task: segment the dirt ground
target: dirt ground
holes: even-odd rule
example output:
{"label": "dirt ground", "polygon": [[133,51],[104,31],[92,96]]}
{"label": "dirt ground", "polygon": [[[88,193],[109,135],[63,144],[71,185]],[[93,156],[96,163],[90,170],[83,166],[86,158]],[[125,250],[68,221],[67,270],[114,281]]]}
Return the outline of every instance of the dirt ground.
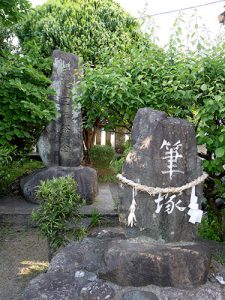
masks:
{"label": "dirt ground", "polygon": [[0,300],[21,300],[22,298],[23,292],[26,286],[31,279],[47,269],[48,265],[47,256],[47,243],[38,233],[37,229],[12,226],[0,226]]}

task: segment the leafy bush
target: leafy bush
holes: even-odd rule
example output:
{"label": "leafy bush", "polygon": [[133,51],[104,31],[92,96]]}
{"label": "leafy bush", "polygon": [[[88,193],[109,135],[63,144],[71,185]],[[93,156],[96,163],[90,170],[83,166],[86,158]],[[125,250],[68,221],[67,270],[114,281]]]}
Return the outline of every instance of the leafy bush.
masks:
{"label": "leafy bush", "polygon": [[222,217],[223,215],[223,219],[219,222],[217,217],[215,216],[213,211],[212,211],[209,206],[207,215],[203,217],[202,222],[199,224],[198,231],[199,234],[202,238],[212,240],[221,241],[225,242],[225,238],[221,240],[221,237],[224,237],[225,233],[225,210],[224,208],[221,212]]}
{"label": "leafy bush", "polygon": [[49,57],[54,49],[75,53],[80,57],[82,57],[84,62],[94,65],[101,63],[108,59],[108,55],[112,55],[117,51],[125,51],[132,43],[136,44],[139,40],[143,39],[143,34],[141,33],[140,26],[137,21],[124,11],[116,1],[110,0],[99,1],[93,0],[56,0],[52,1],[48,1],[44,4],[34,9],[23,21],[17,29],[17,34],[20,40],[22,47],[26,47],[27,43],[33,42],[37,44],[43,57]]}
{"label": "leafy bush", "polygon": [[50,91],[48,88],[51,82],[45,75],[51,68],[51,60],[40,58],[37,47],[32,43],[29,54],[22,53],[20,48],[13,45],[12,41],[19,21],[29,12],[31,4],[26,0],[9,0],[7,1],[1,1],[0,6],[0,98],[0,147],[5,146],[9,149],[15,148],[13,156],[18,158],[21,154],[28,152],[35,143],[40,133],[48,122],[55,117],[55,107],[54,102],[49,99]]}
{"label": "leafy bush", "polygon": [[69,177],[62,177],[51,179],[53,180],[42,181],[37,190],[37,196],[40,200],[40,208],[32,213],[32,218],[37,224],[41,233],[48,239],[50,248],[49,258],[51,259],[52,253],[61,246],[66,244],[70,238],[74,238],[79,239],[83,237],[84,233],[84,229],[79,224],[81,217],[79,210],[82,204],[82,201],[76,190],[77,184],[72,177],[68,176]]}
{"label": "leafy bush", "polygon": [[0,72],[0,137],[0,146],[2,145],[15,146],[17,151],[15,154],[21,151],[25,153],[29,151],[36,142],[45,125],[55,116],[55,106],[53,101],[48,98],[50,93],[49,86],[51,82],[36,66],[32,65],[32,58],[28,56],[15,55],[5,51],[0,58],[0,63],[1,67]]}
{"label": "leafy bush", "polygon": [[3,146],[5,147],[0,147],[0,169],[3,166],[10,164],[11,161],[12,163],[12,157],[14,152],[16,148],[15,146],[7,146],[9,147]]}
{"label": "leafy bush", "polygon": [[94,166],[98,168],[99,167],[105,168],[109,167],[111,161],[114,159],[115,155],[115,151],[111,146],[107,145],[95,145],[90,149],[89,154],[91,162]]}
{"label": "leafy bush", "polygon": [[[8,163],[0,164],[0,195],[6,194],[6,193],[11,191],[11,188],[17,180],[23,176],[27,175],[34,171],[43,167],[44,167],[43,163],[40,161],[33,160],[25,158],[21,158],[17,160],[12,160],[12,158],[7,158]],[[15,185],[16,189],[17,187],[15,183]],[[1,151],[0,149],[0,153],[2,153]]]}

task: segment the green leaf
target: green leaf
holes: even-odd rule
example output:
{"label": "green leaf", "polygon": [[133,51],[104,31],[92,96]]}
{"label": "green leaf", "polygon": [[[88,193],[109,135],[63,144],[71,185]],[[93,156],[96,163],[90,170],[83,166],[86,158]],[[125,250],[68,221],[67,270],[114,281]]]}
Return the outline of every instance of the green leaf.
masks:
{"label": "green leaf", "polygon": [[204,91],[208,90],[207,89],[207,85],[206,84],[202,84],[201,86],[201,90]]}
{"label": "green leaf", "polygon": [[219,147],[221,148],[217,148],[215,151],[216,156],[219,158],[224,156],[225,154],[225,147]]}

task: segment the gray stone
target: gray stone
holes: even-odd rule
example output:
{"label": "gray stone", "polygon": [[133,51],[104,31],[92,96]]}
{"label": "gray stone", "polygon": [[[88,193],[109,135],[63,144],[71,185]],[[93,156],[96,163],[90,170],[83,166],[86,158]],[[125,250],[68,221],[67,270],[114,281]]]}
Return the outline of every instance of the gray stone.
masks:
{"label": "gray stone", "polygon": [[[202,174],[199,160],[197,156],[197,152],[194,125],[184,120],[168,117],[165,113],[152,110],[147,108],[139,109],[135,118],[132,131],[132,149],[126,159],[123,170],[123,176],[137,183],[148,186],[165,188],[166,187],[179,187],[192,181]],[[167,242],[186,241],[191,241],[195,240],[197,232],[197,225],[189,222],[190,217],[187,213],[190,202],[191,188],[179,195],[175,194],[175,199],[171,194],[166,196],[157,203],[159,195],[151,196],[144,192],[138,192],[135,198],[137,204],[135,214],[137,220],[136,225],[143,233],[155,239],[162,239]],[[132,198],[132,188],[123,184],[120,194],[120,222],[126,225]],[[196,194],[198,197],[198,203],[202,202],[202,185],[196,186]],[[176,156],[173,166],[169,165],[169,158],[165,157],[173,154]],[[180,207],[185,209],[181,212]],[[171,145],[166,145],[167,141]]]}
{"label": "gray stone", "polygon": [[[78,300],[91,299],[105,300],[110,299],[117,300],[148,299],[173,300],[212,300],[225,299],[225,289],[217,283],[212,283],[208,282],[202,286],[188,288],[186,283],[200,279],[198,274],[206,272],[202,268],[204,259],[206,267],[208,268],[206,249],[202,248],[201,244],[197,245],[193,243],[185,243],[161,244],[157,242],[151,244],[142,241],[140,236],[136,239],[121,240],[117,237],[111,238],[107,235],[100,234],[99,236],[85,238],[80,242],[73,242],[69,244],[64,248],[52,259],[47,273],[45,273],[32,280],[27,287],[24,294],[24,300],[39,300],[44,299],[55,300],[74,299]],[[188,279],[184,284],[186,288],[170,287],[164,287],[152,284],[140,287],[122,286],[120,281],[118,284],[112,283],[113,277],[108,280],[103,280],[99,278],[103,270],[109,270],[109,266],[113,264],[112,260],[115,260],[114,267],[114,272],[120,261],[122,262],[118,272],[124,273],[123,282],[129,280],[127,277],[131,277],[133,281],[135,275],[131,272],[125,273],[128,268],[136,273],[136,277],[145,275],[149,278],[155,274],[155,282],[160,283],[160,278],[164,278],[168,282],[176,277],[171,273],[175,272],[177,276]],[[130,265],[123,272],[126,262]],[[108,259],[111,254],[111,263]],[[130,268],[133,263],[136,267]],[[180,284],[182,279],[177,278]],[[152,266],[149,265],[153,259]],[[121,233],[122,229],[117,231]],[[127,247],[124,246],[127,241]],[[140,260],[142,261],[139,267]]]}
{"label": "gray stone", "polygon": [[[23,300],[29,300],[33,299],[39,300],[43,299],[54,300],[74,300],[78,299],[79,293],[82,288],[84,283],[80,281],[75,279],[71,274],[57,273],[54,274],[50,273],[42,274],[32,280],[28,286],[24,291]],[[85,284],[87,284],[86,280]]]}
{"label": "gray stone", "polygon": [[109,300],[114,298],[115,294],[115,292],[113,288],[109,285],[105,283],[101,282],[92,282],[82,288],[80,295],[82,300],[99,300],[104,299]]}
{"label": "gray stone", "polygon": [[195,243],[189,243],[153,244],[134,240],[113,240],[108,244],[108,248],[104,253],[104,262],[105,264],[99,272],[100,278],[111,281],[122,286],[145,286],[151,284],[162,286],[167,286],[185,288],[195,287],[205,283],[208,275],[210,264],[210,256],[203,245]]}
{"label": "gray stone", "polygon": [[85,199],[87,204],[91,204],[94,200],[97,192],[97,174],[95,170],[91,168],[87,167],[65,167],[55,166],[57,167],[44,168],[29,175],[23,178],[20,183],[21,187],[22,193],[26,200],[33,203],[40,203],[36,196],[36,188],[40,185],[40,181],[43,181],[48,179],[52,179],[56,177],[61,177],[72,176],[77,183],[77,190],[80,195],[82,199]]}
{"label": "gray stone", "polygon": [[132,291],[127,292],[123,295],[122,299],[125,300],[159,300],[159,299],[155,294],[151,292],[145,291],[132,290]]}
{"label": "gray stone", "polygon": [[76,55],[55,50],[54,49],[52,57],[53,59],[52,83],[51,87],[55,90],[56,94],[52,97],[55,101],[58,114],[56,120],[51,121],[38,140],[38,150],[43,162],[47,166],[54,166],[56,165],[70,167],[75,167],[80,165],[83,157],[83,144],[81,124],[81,110],[78,106],[74,111],[72,96],[72,89],[75,85],[77,81],[78,69],[78,58]]}

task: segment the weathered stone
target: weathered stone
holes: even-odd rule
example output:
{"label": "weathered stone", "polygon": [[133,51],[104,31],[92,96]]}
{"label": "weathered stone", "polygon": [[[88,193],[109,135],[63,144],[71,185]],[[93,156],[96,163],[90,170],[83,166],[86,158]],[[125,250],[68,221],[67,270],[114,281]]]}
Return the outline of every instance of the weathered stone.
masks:
{"label": "weathered stone", "polygon": [[145,291],[132,290],[132,291],[127,292],[123,295],[122,300],[159,300],[159,299],[155,294],[151,292]]}
{"label": "weathered stone", "polygon": [[[205,242],[201,247],[202,244],[188,243],[161,244],[158,242],[151,243],[141,241],[141,236],[135,239],[121,240],[119,237],[111,238],[109,234],[105,235],[101,234],[94,237],[89,237],[84,239],[80,242],[72,242],[60,251],[52,260],[47,272],[32,280],[27,287],[24,294],[24,300],[54,299],[59,300],[72,299],[76,300],[93,299],[106,300],[104,299],[122,300],[143,299],[154,300],[158,299],[163,300],[171,299],[182,300],[188,300],[192,299],[199,300],[212,300],[225,299],[225,290],[218,282],[212,283],[208,282],[202,286],[195,287],[199,282],[199,278],[206,276],[203,268],[204,260],[206,269],[209,263]],[[157,285],[152,284],[140,287],[122,286],[120,280],[117,285],[110,280],[115,280],[115,276],[106,280],[99,279],[99,274],[106,274],[111,267],[111,272],[115,274],[117,266],[117,272],[121,274],[122,279],[122,283],[134,280],[140,281],[139,276],[143,279],[145,275],[149,278],[154,277],[154,281]],[[160,278],[164,278],[166,282],[170,284],[179,275],[178,283],[185,287],[184,289],[176,287],[165,287],[159,286],[160,282]],[[190,289],[187,288],[190,282],[194,283]],[[117,230],[120,234],[123,229]],[[144,241],[150,238],[143,237]],[[128,269],[132,272],[126,273]],[[131,280],[126,278],[131,276]],[[188,281],[183,282],[184,278]]]}
{"label": "weathered stone", "polygon": [[38,150],[43,162],[47,166],[54,166],[56,165],[70,167],[75,167],[80,165],[83,155],[83,145],[81,123],[81,111],[78,106],[74,111],[72,96],[72,89],[76,84],[78,72],[78,57],[72,54],[54,50],[52,56],[53,60],[52,83],[51,87],[55,90],[56,94],[52,97],[55,101],[58,114],[57,118],[48,125],[40,137],[38,143]]}
{"label": "weathered stone", "polygon": [[80,195],[82,199],[85,199],[87,204],[91,204],[94,200],[97,192],[97,174],[95,170],[91,168],[87,167],[66,167],[54,166],[56,167],[44,168],[35,172],[22,179],[20,184],[23,195],[27,201],[34,203],[40,203],[36,196],[36,188],[40,185],[40,181],[43,181],[48,179],[52,179],[56,177],[61,177],[72,176],[77,183],[77,190]]}
{"label": "weathered stone", "polygon": [[115,294],[115,292],[113,288],[107,284],[102,282],[92,282],[82,288],[80,295],[81,295],[82,300],[96,300],[105,299],[109,300],[114,298]]}
{"label": "weathered stone", "polygon": [[100,278],[111,281],[122,286],[145,286],[151,284],[162,286],[167,286],[185,288],[194,287],[205,283],[206,282],[210,264],[210,257],[204,246],[196,243],[189,243],[153,244],[137,241],[133,240],[113,240],[108,244],[108,248],[104,253],[104,260],[105,264],[102,270],[99,271]]}
{"label": "weathered stone", "polygon": [[38,299],[59,300],[73,300],[78,299],[78,297],[83,285],[88,283],[88,281],[85,282],[77,280],[75,281],[74,275],[70,274],[60,273],[51,274],[53,273],[49,273],[45,274],[42,274],[31,281],[27,288],[26,288],[23,296],[23,300],[29,300],[33,299],[40,300]]}
{"label": "weathered stone", "polygon": [[94,238],[86,238],[79,242],[75,242],[71,243],[67,246],[54,257],[51,261],[48,271],[52,273],[57,272],[74,273],[78,270],[85,270],[89,272],[93,272],[97,273],[98,269],[99,269],[103,262],[104,252],[108,247],[108,243],[113,239],[109,238],[104,238],[106,239],[92,237]]}
{"label": "weathered stone", "polygon": [[[135,118],[132,131],[132,149],[126,159],[123,170],[123,176],[137,183],[148,186],[165,188],[166,187],[179,187],[192,181],[202,175],[202,171],[200,166],[200,162],[197,156],[197,152],[194,125],[184,120],[169,117],[164,113],[145,108],[139,110]],[[159,195],[151,196],[144,192],[138,192],[135,198],[137,204],[135,214],[137,220],[136,225],[143,233],[155,239],[162,239],[168,242],[185,241],[192,241],[196,238],[197,230],[197,225],[189,222],[190,217],[187,213],[189,209],[191,189],[189,189],[180,194],[171,194],[163,196]],[[120,198],[120,219],[121,223],[126,224],[132,199],[132,188],[124,184],[121,189]],[[198,203],[202,202],[202,185],[196,186],[196,194],[198,197]],[[168,161],[173,156],[174,162]]]}

